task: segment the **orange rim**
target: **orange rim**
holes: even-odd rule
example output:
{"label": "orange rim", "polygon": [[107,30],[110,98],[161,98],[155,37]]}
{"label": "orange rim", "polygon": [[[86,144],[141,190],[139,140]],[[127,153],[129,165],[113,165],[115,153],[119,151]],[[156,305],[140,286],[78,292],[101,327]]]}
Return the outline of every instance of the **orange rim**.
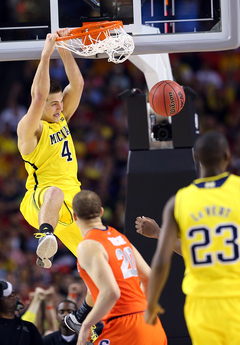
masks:
{"label": "orange rim", "polygon": [[103,21],[105,22],[85,22],[82,27],[73,29],[71,30],[70,31],[69,35],[62,37],[58,37],[57,36],[56,41],[64,41],[66,40],[79,38],[87,36],[90,34],[94,34],[94,36],[97,36],[97,34],[108,30],[111,30],[122,27],[123,29],[123,25],[122,21],[113,21],[111,22],[107,21]]}

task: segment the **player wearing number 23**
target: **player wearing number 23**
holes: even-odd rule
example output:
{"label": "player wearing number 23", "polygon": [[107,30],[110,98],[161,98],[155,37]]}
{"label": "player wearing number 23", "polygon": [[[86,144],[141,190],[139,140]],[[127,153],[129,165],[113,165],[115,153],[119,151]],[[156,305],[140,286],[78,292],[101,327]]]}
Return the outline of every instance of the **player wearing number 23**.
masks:
{"label": "player wearing number 23", "polygon": [[39,230],[37,237],[39,241],[37,249],[37,265],[46,268],[50,268],[52,264],[52,256],[57,252],[57,243],[55,235],[76,255],[76,248],[82,238],[78,228],[74,223],[72,212],[72,200],[74,195],[80,191],[80,183],[77,178],[77,161],[74,147],[68,124],[79,104],[83,88],[83,79],[79,68],[70,51],[58,47],[58,52],[62,61],[69,83],[62,92],[61,86],[50,78],[50,59],[55,47],[56,38],[67,35],[70,29],[61,29],[47,36],[39,64],[31,87],[31,103],[27,113],[18,124],[18,146],[26,167],[28,174],[26,186],[27,190],[20,207],[22,213],[30,225]]}
{"label": "player wearing number 23", "polygon": [[141,345],[167,345],[167,340],[159,318],[155,325],[151,326],[145,323],[144,316],[144,312],[147,306],[146,296],[140,287],[140,281],[142,282],[145,294],[147,294],[148,279],[150,272],[150,268],[137,250],[122,233],[111,227],[103,225],[101,218],[103,211],[100,199],[96,193],[84,190],[74,196],[73,202],[74,218],[82,233],[83,239],[78,246],[77,252],[79,273],[90,290],[94,304],[92,309],[83,322],[80,330],[77,345],[85,345],[91,325],[92,326],[102,319],[104,323],[103,333],[95,340],[94,344],[99,345],[111,344],[112,345],[122,344]]}
{"label": "player wearing number 23", "polygon": [[186,321],[193,345],[204,345],[227,344],[236,345],[240,343],[240,177],[230,174],[226,170],[230,160],[228,144],[224,136],[218,133],[210,132],[199,138],[194,147],[195,160],[201,163],[201,177],[185,188],[179,190],[176,195],[169,200],[164,209],[163,216],[163,223],[157,249],[153,261],[149,292],[149,304],[146,319],[150,324],[154,319],[154,310],[167,277],[166,273],[169,268],[172,248],[178,235],[181,239],[181,247],[186,269],[182,286],[183,292],[187,295],[184,309]]}

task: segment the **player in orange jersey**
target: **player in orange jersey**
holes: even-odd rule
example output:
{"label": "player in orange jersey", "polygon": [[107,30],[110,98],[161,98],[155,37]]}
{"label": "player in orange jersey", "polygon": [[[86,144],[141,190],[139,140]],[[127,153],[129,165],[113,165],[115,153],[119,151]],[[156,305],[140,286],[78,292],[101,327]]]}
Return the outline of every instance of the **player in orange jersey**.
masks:
{"label": "player in orange jersey", "polygon": [[[146,297],[150,268],[136,249],[125,236],[113,228],[103,225],[101,218],[103,211],[100,199],[96,193],[84,190],[76,194],[73,200],[74,219],[81,230],[83,240],[78,246],[77,252],[79,273],[84,280],[90,291],[94,303],[93,307],[87,315],[82,323],[78,321],[78,313],[70,314],[65,318],[65,322],[70,329],[77,330],[78,328],[79,333],[77,345],[85,345],[89,335],[90,328],[100,320],[104,321],[104,327],[101,334],[94,343],[98,345],[115,345],[119,344],[144,345],[167,345],[167,339],[159,318],[155,325],[146,325],[144,318],[144,312],[147,306]],[[139,286],[141,281],[144,290]]]}

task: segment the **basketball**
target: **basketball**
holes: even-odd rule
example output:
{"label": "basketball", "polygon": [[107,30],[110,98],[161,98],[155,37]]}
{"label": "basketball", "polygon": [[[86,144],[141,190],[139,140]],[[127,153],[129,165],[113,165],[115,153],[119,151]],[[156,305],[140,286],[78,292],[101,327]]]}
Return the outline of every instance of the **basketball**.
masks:
{"label": "basketball", "polygon": [[164,80],[154,85],[150,91],[149,96],[149,102],[152,109],[158,114],[166,117],[175,115],[181,111],[185,103],[185,94],[183,88],[177,83],[173,81],[169,80]]}

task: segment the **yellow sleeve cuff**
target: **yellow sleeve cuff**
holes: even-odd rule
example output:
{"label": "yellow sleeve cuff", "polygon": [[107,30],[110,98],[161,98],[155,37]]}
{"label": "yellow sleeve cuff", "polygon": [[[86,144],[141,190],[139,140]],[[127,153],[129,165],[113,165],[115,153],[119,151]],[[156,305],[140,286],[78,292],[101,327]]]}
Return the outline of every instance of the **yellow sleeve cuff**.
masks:
{"label": "yellow sleeve cuff", "polygon": [[32,322],[30,323],[34,323],[36,319],[36,313],[34,313],[30,311],[27,310],[23,315],[21,318],[22,320]]}

